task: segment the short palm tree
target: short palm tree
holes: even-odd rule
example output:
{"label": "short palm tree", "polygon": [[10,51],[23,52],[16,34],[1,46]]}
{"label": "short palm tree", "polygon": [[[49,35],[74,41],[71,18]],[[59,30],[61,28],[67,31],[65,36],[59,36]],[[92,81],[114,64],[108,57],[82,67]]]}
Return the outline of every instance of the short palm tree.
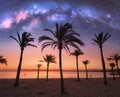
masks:
{"label": "short palm tree", "polygon": [[3,64],[7,65],[7,61],[4,57],[0,55],[0,63]]}
{"label": "short palm tree", "polygon": [[43,42],[44,41],[43,45],[42,43],[42,49],[41,49],[43,52],[43,49],[49,46],[50,46],[54,49],[57,47],[59,51],[59,65],[60,71],[61,89],[61,93],[66,93],[64,86],[63,74],[62,69],[62,50],[64,49],[68,51],[70,51],[69,46],[71,46],[75,48],[78,48],[79,50],[79,44],[80,46],[85,44],[80,40],[79,36],[80,36],[79,34],[73,31],[72,26],[72,25],[68,23],[62,24],[62,23],[60,24],[56,23],[56,29],[57,30],[53,31],[49,29],[44,29],[45,31],[49,31],[52,35],[53,36],[44,35],[39,37],[39,42]]}
{"label": "short palm tree", "polygon": [[88,80],[88,73],[87,68],[87,64],[91,63],[90,62],[89,60],[85,60],[81,62],[85,65],[86,75],[86,80]]}
{"label": "short palm tree", "polygon": [[47,70],[46,79],[48,82],[48,78],[49,66],[50,63],[56,63],[55,59],[57,58],[55,56],[50,54],[45,54],[47,55],[43,56],[44,61],[47,63]]}
{"label": "short palm tree", "polygon": [[115,81],[115,76],[114,71],[115,63],[111,63],[109,64],[112,69],[113,80],[114,79]]}
{"label": "short palm tree", "polygon": [[95,33],[95,38],[91,40],[95,41],[94,42],[93,44],[95,44],[99,46],[100,50],[101,57],[103,70],[104,80],[104,84],[107,85],[106,72],[105,61],[104,60],[103,51],[102,47],[103,49],[103,45],[111,36],[112,35],[108,33],[104,33],[102,32],[97,35]]}
{"label": "short palm tree", "polygon": [[114,54],[107,58],[107,60],[112,61],[110,60],[114,60],[116,64],[117,68],[117,70],[120,78],[120,70],[118,64],[119,59],[120,61],[120,56],[117,52],[116,54]]}
{"label": "short palm tree", "polygon": [[78,61],[78,56],[85,54],[80,50],[73,50],[75,51],[69,54],[72,55],[76,57],[76,62],[77,74],[77,80],[79,81],[80,80],[79,76],[79,72]]}
{"label": "short palm tree", "polygon": [[37,76],[37,80],[39,80],[39,75],[40,67],[43,65],[41,64],[37,64],[38,69]]}
{"label": "short palm tree", "polygon": [[21,52],[19,62],[17,73],[15,82],[14,86],[19,86],[19,80],[21,68],[22,61],[23,53],[24,49],[28,46],[37,47],[29,42],[34,42],[34,38],[30,37],[33,36],[31,34],[27,32],[23,32],[21,38],[20,35],[17,31],[17,38],[13,37],[15,36],[10,36],[10,38],[14,39],[19,45]]}

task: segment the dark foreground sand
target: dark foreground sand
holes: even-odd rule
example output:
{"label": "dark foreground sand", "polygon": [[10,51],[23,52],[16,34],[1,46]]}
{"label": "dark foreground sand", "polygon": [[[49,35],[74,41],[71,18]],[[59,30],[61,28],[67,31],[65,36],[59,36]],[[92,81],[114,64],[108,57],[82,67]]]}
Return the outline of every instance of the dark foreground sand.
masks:
{"label": "dark foreground sand", "polygon": [[80,83],[75,80],[77,79],[73,79],[69,78],[71,79],[64,79],[65,83],[65,87],[68,93],[69,94],[60,94],[60,83],[59,79],[49,79],[49,81],[47,81],[44,79],[37,80],[35,79],[20,79],[20,86],[18,87],[13,87],[14,81],[14,79],[0,79],[0,97],[120,97],[120,80],[118,77],[115,81],[111,78],[112,79],[108,79],[108,86],[103,85],[103,79],[89,79],[88,81],[85,79],[81,79]]}

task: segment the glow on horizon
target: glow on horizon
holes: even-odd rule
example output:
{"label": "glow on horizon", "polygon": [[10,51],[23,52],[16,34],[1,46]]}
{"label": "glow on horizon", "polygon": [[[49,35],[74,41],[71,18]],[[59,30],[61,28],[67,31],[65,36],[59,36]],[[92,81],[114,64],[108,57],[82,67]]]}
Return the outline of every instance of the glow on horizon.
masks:
{"label": "glow on horizon", "polygon": [[[51,48],[47,48],[42,52],[41,53],[40,45],[38,45],[38,48],[27,47],[24,51],[22,65],[22,69],[29,69],[27,70],[33,69],[37,69],[37,66],[36,65],[41,62],[37,62],[40,60],[43,60],[43,56],[46,54],[52,54],[56,56],[56,59],[57,63],[55,64],[51,63],[50,66],[50,70],[59,69],[58,51],[57,49],[53,50]],[[86,59],[90,60],[90,63],[88,65],[88,69],[102,69],[100,53],[99,54],[99,49],[96,50],[98,51],[94,51],[94,50],[94,49],[90,51],[92,52],[88,52],[88,50],[84,55],[80,55],[79,58],[79,68],[80,70],[84,70],[84,66],[82,62],[82,61]],[[2,69],[5,69],[7,70],[12,69],[17,70],[19,60],[20,52],[19,46],[17,44],[13,50],[12,48],[9,48],[10,51],[8,56],[8,52],[4,53],[4,54],[8,61],[8,66],[0,66],[2,71]],[[64,50],[63,49],[62,58],[62,62],[63,66],[62,64],[64,70],[76,70],[76,63],[75,56],[70,56],[69,53],[68,53]],[[40,64],[42,64],[42,65],[41,69],[46,70],[46,63],[44,62]],[[108,69],[110,68],[108,64],[108,62],[105,58],[107,70]],[[15,48],[17,48],[15,49],[17,50],[14,50]],[[71,52],[73,51],[72,49]]]}

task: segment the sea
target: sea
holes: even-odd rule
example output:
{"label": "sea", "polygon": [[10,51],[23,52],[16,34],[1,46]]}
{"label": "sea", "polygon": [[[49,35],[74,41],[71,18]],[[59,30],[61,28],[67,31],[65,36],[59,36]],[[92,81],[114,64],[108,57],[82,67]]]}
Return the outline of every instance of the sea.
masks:
{"label": "sea", "polygon": [[[35,71],[21,71],[20,76],[21,79],[32,79],[37,78],[37,70]],[[0,79],[15,79],[16,77],[16,73],[18,72],[14,71],[0,71]],[[63,71],[63,74],[64,78],[76,78],[77,74],[76,75],[76,71]],[[88,72],[88,77],[91,78],[103,78],[103,72]],[[60,78],[60,72],[58,71],[49,71],[49,78]],[[39,78],[46,78],[46,71],[40,71],[39,74]],[[79,72],[80,79],[81,78],[86,78],[86,73],[82,71],[83,72]],[[110,72],[107,72],[107,77],[112,77],[112,75],[110,75]]]}

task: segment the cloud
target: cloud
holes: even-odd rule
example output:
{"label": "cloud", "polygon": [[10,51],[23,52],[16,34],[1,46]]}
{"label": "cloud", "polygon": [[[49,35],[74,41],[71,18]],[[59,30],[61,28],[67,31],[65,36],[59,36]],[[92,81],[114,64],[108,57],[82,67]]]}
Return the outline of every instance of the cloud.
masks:
{"label": "cloud", "polygon": [[60,21],[58,20],[62,21],[66,21],[67,19],[67,15],[62,14],[58,14],[56,13],[52,15],[47,18],[49,20],[56,21]]}
{"label": "cloud", "polygon": [[0,28],[3,29],[7,29],[11,27],[13,23],[14,22],[12,18],[7,18],[3,20],[0,24]]}
{"label": "cloud", "polygon": [[29,16],[28,12],[26,11],[22,11],[24,10],[21,11],[17,13],[16,14],[16,23],[19,23],[23,20],[27,19]]}
{"label": "cloud", "polygon": [[15,24],[17,24],[24,20],[25,20],[30,16],[28,12],[29,11],[24,11],[22,10],[14,13],[16,14],[11,16],[12,17],[7,17],[2,20],[1,19],[0,25],[0,29],[6,29],[10,28]]}
{"label": "cloud", "polygon": [[33,20],[32,18],[31,24],[34,24],[32,25],[37,24],[40,22],[39,18],[34,18]]}
{"label": "cloud", "polygon": [[23,26],[22,29],[25,30],[30,31],[35,28],[39,27],[40,21],[41,20],[37,17],[38,18],[33,18],[28,24]]}

